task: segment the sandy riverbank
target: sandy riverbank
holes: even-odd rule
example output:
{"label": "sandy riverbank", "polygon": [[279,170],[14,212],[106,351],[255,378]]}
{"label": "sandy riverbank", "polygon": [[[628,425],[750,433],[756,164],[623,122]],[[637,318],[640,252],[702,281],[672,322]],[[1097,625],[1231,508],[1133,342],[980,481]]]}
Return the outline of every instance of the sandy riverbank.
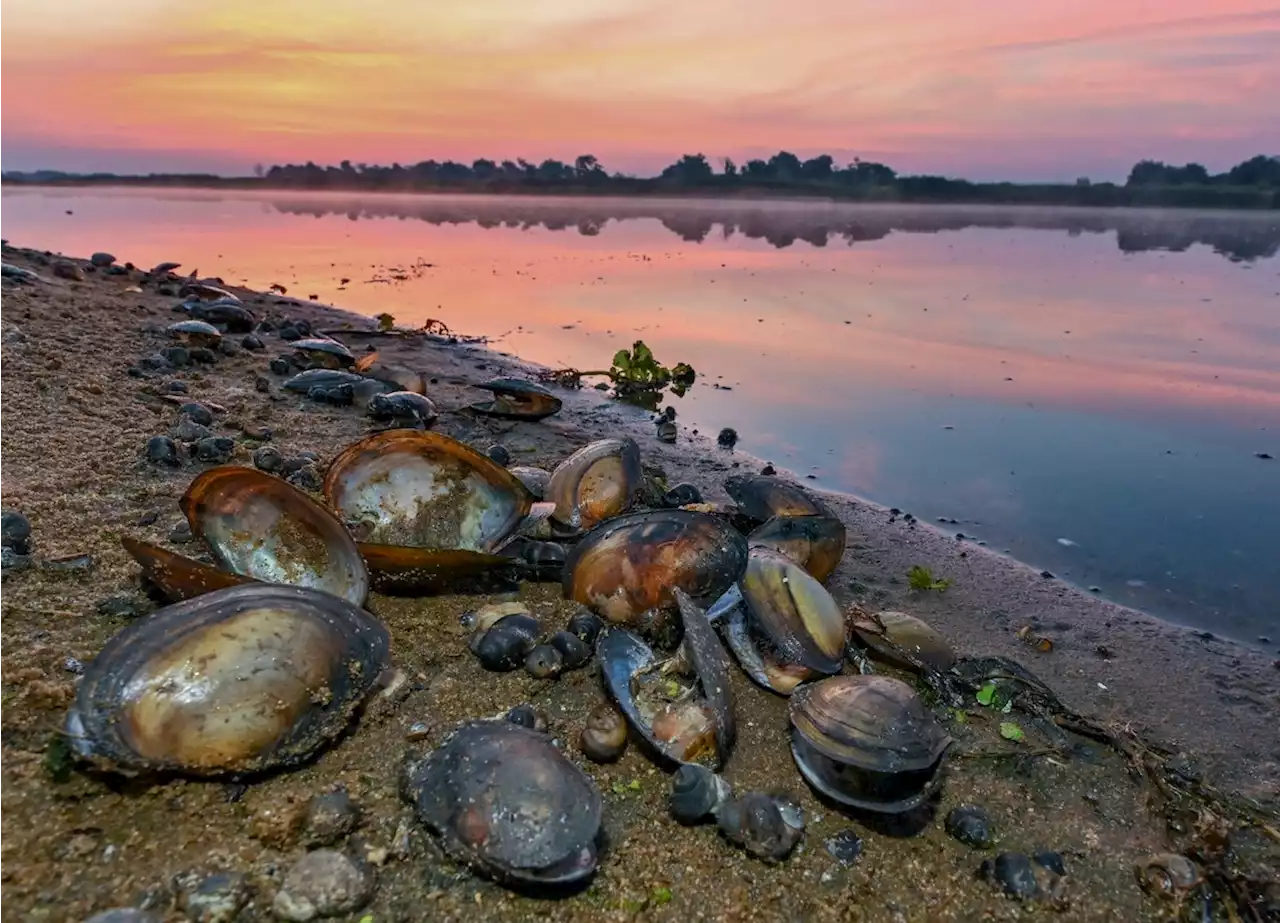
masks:
{"label": "sandy riverbank", "polygon": [[[493,918],[736,919],[1018,919],[1022,911],[972,876],[982,856],[947,838],[937,822],[922,836],[901,840],[859,829],[867,847],[852,869],[836,864],[821,844],[851,822],[812,798],[795,773],[785,746],[785,703],[735,676],[741,739],[726,776],[739,788],[785,788],[802,797],[811,820],[804,850],[781,867],[766,866],[727,846],[712,829],[682,830],[664,817],[666,779],[633,747],[617,765],[588,768],[605,793],[610,850],[592,889],[566,902],[546,904],[513,897],[444,861],[419,831],[402,853],[394,848],[408,813],[396,796],[395,779],[408,725],[426,719],[434,742],[464,717],[495,714],[530,698],[547,711],[556,736],[571,742],[600,693],[592,670],[568,674],[556,684],[482,672],[466,650],[457,616],[476,602],[459,596],[413,601],[375,596],[369,606],[392,630],[394,660],[414,678],[410,695],[393,710],[368,715],[353,734],[308,767],[255,784],[231,800],[223,786],[179,781],[143,787],[113,786],[77,774],[56,784],[42,766],[45,749],[76,689],[67,659],[89,660],[127,618],[98,612],[102,600],[122,596],[144,608],[135,566],[118,543],[123,534],[165,543],[181,518],[175,502],[202,464],[156,469],[141,458],[146,439],[177,424],[176,406],[163,398],[170,381],[183,381],[190,398],[220,405],[212,430],[236,440],[236,461],[247,465],[263,434],[287,456],[315,451],[323,462],[368,430],[360,409],[322,406],[282,392],[266,361],[288,349],[272,335],[261,352],[242,351],[196,370],[160,370],[131,378],[128,370],[163,347],[176,300],[134,274],[57,278],[47,256],[5,247],[4,261],[39,273],[45,281],[5,285],[3,311],[3,504],[30,517],[37,559],[88,553],[94,566],[83,571],[34,566],[6,575],[3,592],[3,801],[4,919],[79,920],[95,910],[144,900],[167,908],[173,875],[188,869],[233,869],[250,875],[255,896],[242,919],[269,919],[270,894],[301,849],[295,839],[262,832],[265,821],[342,782],[364,808],[363,839],[390,850],[370,912],[376,920]],[[1096,598],[998,555],[860,500],[828,497],[849,530],[849,550],[829,585],[838,600],[917,613],[945,634],[963,655],[1011,655],[1033,670],[1077,710],[1132,729],[1178,754],[1178,765],[1244,797],[1275,801],[1280,790],[1280,672],[1265,654],[1173,626]],[[1132,864],[1144,855],[1178,845],[1118,756],[1102,748],[1089,760],[955,761],[941,811],[967,800],[988,806],[1009,849],[1055,848],[1069,856],[1075,889],[1067,919],[1155,919],[1161,908],[1133,886]],[[564,393],[563,413],[540,424],[511,424],[445,413],[436,429],[480,447],[503,442],[518,463],[549,467],[592,438],[628,432],[638,440],[646,462],[722,501],[724,476],[759,464],[685,431],[675,446],[660,443],[645,415],[589,391]],[[530,372],[518,359],[479,348],[418,339],[379,346],[384,357],[416,367],[433,380],[430,395],[441,409],[456,408],[484,396],[473,385],[494,375]],[[321,328],[368,322],[322,306],[235,289],[260,316],[304,318]],[[538,613],[554,621],[568,613],[555,584],[529,584],[521,591]],[[911,594],[905,575],[917,563],[955,581],[943,594]],[[1014,634],[1029,622],[1055,642],[1051,654],[1036,653]],[[955,736],[990,737],[979,715]]]}

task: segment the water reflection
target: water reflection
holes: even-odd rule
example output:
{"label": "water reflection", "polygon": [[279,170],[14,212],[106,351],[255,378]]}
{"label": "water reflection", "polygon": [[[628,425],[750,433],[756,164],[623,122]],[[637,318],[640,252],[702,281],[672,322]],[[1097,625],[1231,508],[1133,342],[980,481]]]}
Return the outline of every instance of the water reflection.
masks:
{"label": "water reflection", "polygon": [[1280,633],[1274,600],[1280,597],[1280,462],[1259,460],[1256,451],[1280,455],[1280,286],[1276,215],[1060,209],[875,207],[813,203],[326,195],[124,190],[4,190],[5,233],[11,240],[80,255],[105,248],[142,266],[170,260],[264,290],[272,282],[370,316],[386,311],[409,325],[438,317],[454,329],[493,336],[501,347],[547,365],[594,368],[639,337],[665,362],[689,361],[700,371],[699,385],[679,402],[680,422],[688,428],[736,427],[744,448],[831,488],[862,494],[949,527],[1124,602],[1241,640]]}
{"label": "water reflection", "polygon": [[557,231],[574,230],[582,236],[597,237],[611,221],[654,219],[685,242],[702,243],[714,234],[726,240],[737,234],[784,249],[800,242],[821,248],[835,242],[849,245],[880,240],[895,232],[929,234],[971,228],[1057,230],[1073,235],[1115,233],[1117,248],[1124,253],[1158,251],[1181,252],[1198,243],[1233,261],[1254,261],[1280,253],[1280,218],[1267,215],[1139,210],[1048,209],[910,206],[852,206],[827,203],[702,202],[641,199],[581,199],[568,203],[555,199],[392,197],[340,200],[283,198],[271,202],[280,213],[318,217],[340,215],[352,220],[383,218],[411,218],[437,225],[476,225],[482,228],[541,228]]}

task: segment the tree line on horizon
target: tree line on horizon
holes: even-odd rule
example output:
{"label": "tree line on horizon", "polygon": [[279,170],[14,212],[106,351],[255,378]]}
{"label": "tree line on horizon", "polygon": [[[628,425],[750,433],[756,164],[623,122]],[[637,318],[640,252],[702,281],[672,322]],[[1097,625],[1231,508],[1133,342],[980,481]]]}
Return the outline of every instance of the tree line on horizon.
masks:
{"label": "tree line on horizon", "polygon": [[256,166],[253,178],[155,174],[144,177],[123,177],[108,173],[83,176],[42,171],[32,174],[5,174],[5,180],[20,182],[117,182],[156,185],[265,185],[273,188],[319,190],[535,192],[553,191],[566,194],[726,194],[749,192],[820,196],[868,201],[992,202],[1013,204],[1154,205],[1262,208],[1280,208],[1280,156],[1257,155],[1216,176],[1196,162],[1178,166],[1148,159],[1135,164],[1123,185],[1080,178],[1071,184],[980,183],[934,175],[901,175],[885,164],[857,159],[841,167],[828,153],[805,159],[784,150],[767,159],[751,159],[740,164],[726,157],[716,166],[703,154],[685,154],[650,178],[608,171],[594,155],[584,154],[569,162],[549,158],[537,163],[521,158],[498,161],[482,158],[469,163],[431,160],[405,166],[395,162],[389,166],[343,161],[337,166],[312,163]]}

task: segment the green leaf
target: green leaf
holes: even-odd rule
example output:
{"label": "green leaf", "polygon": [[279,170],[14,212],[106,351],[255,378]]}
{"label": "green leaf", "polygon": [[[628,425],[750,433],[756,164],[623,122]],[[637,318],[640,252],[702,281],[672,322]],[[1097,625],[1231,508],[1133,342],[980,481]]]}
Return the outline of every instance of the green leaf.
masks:
{"label": "green leaf", "polygon": [[651,902],[655,905],[663,905],[670,902],[673,897],[673,891],[668,887],[656,887],[651,893]]}
{"label": "green leaf", "polygon": [[360,918],[359,923],[374,923],[375,919],[374,914],[368,913],[370,914],[365,914]]}
{"label": "green leaf", "polygon": [[612,364],[615,368],[625,369],[630,366],[630,354],[626,349],[621,349],[615,355]]}
{"label": "green leaf", "polygon": [[1016,722],[1001,722],[1000,729],[1000,733],[1003,738],[1012,741],[1020,741],[1024,739],[1024,732]]}
{"label": "green leaf", "polygon": [[996,684],[990,681],[986,683],[977,691],[976,696],[978,703],[984,706],[990,706],[994,699],[996,688]]}
{"label": "green leaf", "polygon": [[641,791],[641,783],[639,779],[633,779],[628,783],[627,788],[632,791]]}
{"label": "green leaf", "polygon": [[962,708],[954,708],[952,711],[953,719],[958,723],[963,724],[967,723],[967,714]]}

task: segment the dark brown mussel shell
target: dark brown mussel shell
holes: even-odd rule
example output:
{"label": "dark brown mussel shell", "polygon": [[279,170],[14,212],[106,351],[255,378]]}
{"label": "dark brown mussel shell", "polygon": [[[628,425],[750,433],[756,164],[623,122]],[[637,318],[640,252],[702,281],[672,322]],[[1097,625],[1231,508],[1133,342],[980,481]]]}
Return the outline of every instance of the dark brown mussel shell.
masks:
{"label": "dark brown mussel shell", "polygon": [[569,529],[585,531],[606,520],[626,512],[631,506],[642,485],[643,475],[639,446],[630,436],[619,439],[605,439],[591,443],[575,452],[554,469],[545,490],[546,500],[555,504],[554,522]]}
{"label": "dark brown mussel shell", "polygon": [[223,326],[230,333],[250,333],[256,324],[256,316],[237,300],[229,300],[223,299],[209,303],[190,303],[190,314],[192,318]]}
{"label": "dark brown mussel shell", "polygon": [[697,605],[704,607],[724,594],[741,576],[747,564],[747,541],[723,519],[706,513],[676,509],[638,512],[614,518],[593,528],[571,551],[565,563],[564,597],[587,605],[611,623],[659,631],[668,617],[676,611],[675,588],[685,591]]}
{"label": "dark brown mussel shell", "polygon": [[555,414],[562,408],[562,401],[542,385],[521,379],[501,378],[477,386],[494,394],[493,400],[471,404],[470,409],[476,413],[503,418],[536,421]]}
{"label": "dark brown mussel shell", "polygon": [[171,324],[167,329],[170,336],[180,342],[197,347],[215,347],[221,342],[222,334],[216,327],[206,321],[189,319]]}
{"label": "dark brown mussel shell", "polygon": [[358,547],[369,569],[373,587],[379,592],[389,595],[428,595],[453,591],[500,592],[516,589],[524,570],[522,561],[511,557],[461,549],[445,549],[363,543],[358,543]]}
{"label": "dark brown mussel shell", "polygon": [[886,676],[836,676],[799,688],[791,698],[792,754],[802,775],[818,792],[852,807],[889,814],[909,811],[923,803],[934,792],[945,753],[952,742],[909,685]]}
{"label": "dark brown mussel shell", "polygon": [[397,389],[393,386],[375,379],[344,370],[323,368],[313,368],[298,373],[285,381],[282,385],[283,389],[306,395],[316,388],[328,390],[336,389],[348,384],[351,388],[355,399],[367,401],[375,395],[392,392]]}
{"label": "dark brown mussel shell", "polygon": [[182,601],[217,590],[254,582],[251,578],[232,573],[176,553],[157,545],[125,536],[121,541],[126,550],[141,566],[144,578],[156,587],[171,602]]}
{"label": "dark brown mussel shell", "polygon": [[301,763],[346,729],[356,709],[373,689],[388,663],[389,635],[381,623],[365,611],[334,595],[296,587],[257,583],[219,590],[164,608],[129,625],[111,639],[87,667],[65,726],[73,751],[94,763],[122,771],[175,772],[202,776],[249,773]]}
{"label": "dark brown mussel shell", "polygon": [[850,625],[856,639],[868,648],[876,658],[903,668],[917,671],[924,668],[939,672],[948,670],[955,664],[957,659],[953,649],[944,637],[921,619],[903,612],[887,611],[874,614],[854,612],[850,620]]}
{"label": "dark brown mussel shell", "polygon": [[405,391],[425,395],[427,382],[421,373],[404,366],[382,360],[377,352],[366,354],[357,359],[352,367],[353,371],[359,373],[367,378],[387,385],[389,391]]}
{"label": "dark brown mussel shell", "polygon": [[297,340],[290,344],[296,354],[312,368],[345,369],[350,368],[355,364],[356,358],[345,345],[333,339],[318,337]]}
{"label": "dark brown mussel shell", "polygon": [[825,582],[838,566],[846,548],[846,530],[843,522],[834,516],[816,515],[781,516],[770,519],[749,533],[748,540],[751,545],[761,544],[776,549],[801,565],[819,581]]}
{"label": "dark brown mussel shell", "polygon": [[598,636],[596,650],[605,684],[629,723],[664,760],[677,764],[708,760],[721,769],[729,758],[737,733],[727,671],[727,657],[703,610],[678,588],[676,592],[684,627],[683,658],[692,675],[686,678],[666,668],[677,663],[677,659],[660,664],[651,649],[636,634],[619,627],[608,627]]}
{"label": "dark brown mussel shell", "polygon": [[738,506],[737,512],[739,517],[751,523],[759,524],[776,517],[817,516],[832,516],[826,506],[797,484],[779,477],[770,475],[736,475],[726,478],[725,489]]}
{"label": "dark brown mussel shell", "polygon": [[585,882],[596,871],[602,818],[602,798],[594,782],[555,747],[548,735],[505,721],[465,723],[422,760],[407,766],[403,778],[404,796],[413,803],[417,818],[438,837],[446,853],[482,874],[512,886],[562,888]]}
{"label": "dark brown mussel shell", "polygon": [[362,606],[369,591],[369,574],[359,549],[341,522],[329,511],[285,481],[252,468],[225,464],[205,471],[192,481],[179,503],[194,533],[205,541],[221,568],[263,582],[308,587],[338,596]]}

